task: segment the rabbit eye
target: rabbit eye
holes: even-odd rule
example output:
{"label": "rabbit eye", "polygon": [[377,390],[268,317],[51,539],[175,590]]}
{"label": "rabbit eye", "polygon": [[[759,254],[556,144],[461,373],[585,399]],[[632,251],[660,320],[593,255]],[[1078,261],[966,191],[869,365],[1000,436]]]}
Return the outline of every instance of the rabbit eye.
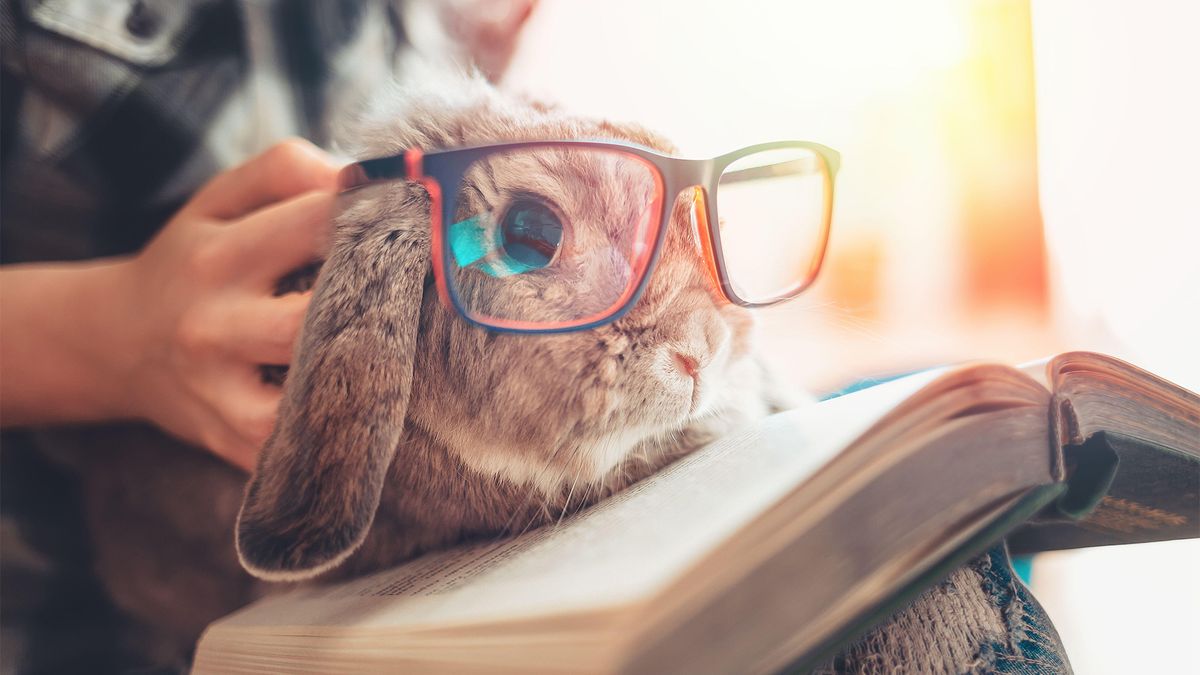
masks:
{"label": "rabbit eye", "polygon": [[564,226],[557,214],[542,202],[523,197],[509,205],[498,224],[497,241],[499,251],[518,266],[528,270],[544,268],[553,261],[562,243]]}
{"label": "rabbit eye", "polygon": [[447,232],[449,248],[454,260],[460,267],[473,269],[493,277],[507,277],[546,268],[554,262],[564,242],[564,224],[554,209],[538,198],[522,196],[510,202],[497,220],[489,210],[450,224]]}

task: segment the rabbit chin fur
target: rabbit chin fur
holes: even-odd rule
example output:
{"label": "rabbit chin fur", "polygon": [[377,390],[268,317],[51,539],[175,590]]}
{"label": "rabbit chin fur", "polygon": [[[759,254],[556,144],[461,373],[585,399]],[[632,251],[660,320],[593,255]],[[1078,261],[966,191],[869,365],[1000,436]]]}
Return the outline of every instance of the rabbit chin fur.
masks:
{"label": "rabbit chin fur", "polygon": [[[675,204],[660,259],[639,302],[620,320],[596,329],[557,335],[520,335],[490,332],[470,325],[440,303],[430,281],[429,198],[417,184],[394,180],[345,192],[330,251],[317,279],[275,426],[247,488],[237,527],[237,549],[244,568],[267,580],[299,580],[332,570],[349,574],[397,562],[422,551],[555,520],[653,472],[715,436],[781,406],[752,351],[752,322],[747,311],[720,300],[695,243],[684,199]],[[480,79],[462,79],[455,87],[441,77],[436,93],[402,89],[396,103],[377,103],[359,134],[358,157],[397,154],[410,147],[441,148],[535,139],[609,138],[670,151],[668,143],[639,127],[580,119],[501,95]],[[645,182],[596,158],[565,153],[556,156],[504,157],[473,177],[461,200],[470,213],[502,209],[507,195],[537,193],[561,208],[576,243],[591,237],[606,244],[645,210]],[[531,283],[476,289],[460,285],[460,296],[478,292],[507,309],[546,301]],[[594,283],[611,283],[618,276],[601,271]]]}

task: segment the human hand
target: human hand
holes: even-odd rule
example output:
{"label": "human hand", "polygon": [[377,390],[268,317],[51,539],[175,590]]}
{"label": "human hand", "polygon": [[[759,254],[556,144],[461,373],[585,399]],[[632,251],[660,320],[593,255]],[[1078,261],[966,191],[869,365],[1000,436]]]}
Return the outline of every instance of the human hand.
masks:
{"label": "human hand", "polygon": [[271,295],[279,279],[292,270],[325,257],[339,166],[325,153],[305,141],[289,140],[212,179],[176,214],[142,252],[117,267],[117,294],[123,304],[116,318],[128,328],[126,344],[112,346],[121,352],[126,415],[150,420],[173,435],[202,446],[235,465],[249,469],[273,425],[281,391],[261,380],[259,365],[288,363],[310,294]]}

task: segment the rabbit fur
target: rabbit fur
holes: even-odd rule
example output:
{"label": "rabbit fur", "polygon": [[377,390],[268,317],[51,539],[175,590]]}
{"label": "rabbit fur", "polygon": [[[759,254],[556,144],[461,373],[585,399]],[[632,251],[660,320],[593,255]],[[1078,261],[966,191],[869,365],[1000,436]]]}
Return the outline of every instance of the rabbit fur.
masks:
{"label": "rabbit fur", "polygon": [[[423,552],[553,522],[637,481],[728,430],[786,406],[789,400],[772,382],[753,351],[753,321],[748,311],[719,299],[693,237],[686,199],[674,204],[663,252],[638,303],[619,321],[591,330],[549,336],[496,333],[472,326],[442,304],[431,281],[429,197],[418,184],[395,180],[343,192],[329,254],[317,274],[313,295],[286,379],[278,420],[251,476],[146,428],[122,427],[59,434],[59,446],[87,445],[74,454],[88,510],[97,570],[117,605],[183,645],[192,644],[206,623],[275,587],[247,576],[274,582],[348,576],[392,565]],[[583,119],[499,93],[478,76],[436,81],[431,89],[400,88],[368,110],[349,150],[362,157],[398,154],[410,146],[431,149],[534,139],[617,139],[671,152],[670,143],[638,126]],[[551,166],[556,201],[594,214],[624,209],[621,181],[579,175],[587,167]],[[494,176],[496,190],[529,178],[516,171]],[[681,355],[700,369],[693,380],[680,365]],[[487,201],[489,191],[482,185],[473,199]]]}

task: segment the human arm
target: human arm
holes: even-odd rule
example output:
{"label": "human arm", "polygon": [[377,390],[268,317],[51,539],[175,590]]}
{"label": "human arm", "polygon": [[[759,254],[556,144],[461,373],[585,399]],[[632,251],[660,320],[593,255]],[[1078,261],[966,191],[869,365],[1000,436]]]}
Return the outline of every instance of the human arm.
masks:
{"label": "human arm", "polygon": [[303,141],[288,141],[215,178],[202,188],[138,255],[84,262],[13,265],[0,269],[0,423],[9,426],[131,419],[149,420],[176,436],[205,447],[239,467],[251,468],[257,449],[272,427],[280,392],[259,378],[259,364],[287,364],[308,301],[307,294],[272,297],[276,281],[290,270],[321,258],[327,244],[338,166],[330,157]]}

